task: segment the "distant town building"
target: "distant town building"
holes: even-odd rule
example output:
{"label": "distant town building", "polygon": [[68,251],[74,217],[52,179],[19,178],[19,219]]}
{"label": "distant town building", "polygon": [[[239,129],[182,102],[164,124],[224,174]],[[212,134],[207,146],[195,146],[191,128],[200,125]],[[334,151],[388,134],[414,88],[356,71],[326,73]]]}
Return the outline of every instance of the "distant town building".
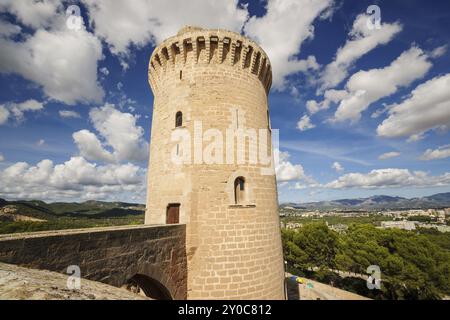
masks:
{"label": "distant town building", "polygon": [[416,228],[416,223],[413,221],[407,221],[403,220],[405,221],[382,221],[381,223],[381,227],[385,229],[388,228],[394,228],[406,230],[415,230]]}
{"label": "distant town building", "polygon": [[286,229],[298,229],[302,227],[303,225],[302,223],[298,223],[288,222],[286,225]]}
{"label": "distant town building", "polygon": [[342,224],[334,224],[336,225],[331,225],[329,228],[332,230],[337,232],[340,233],[347,231],[348,227],[348,225]]}

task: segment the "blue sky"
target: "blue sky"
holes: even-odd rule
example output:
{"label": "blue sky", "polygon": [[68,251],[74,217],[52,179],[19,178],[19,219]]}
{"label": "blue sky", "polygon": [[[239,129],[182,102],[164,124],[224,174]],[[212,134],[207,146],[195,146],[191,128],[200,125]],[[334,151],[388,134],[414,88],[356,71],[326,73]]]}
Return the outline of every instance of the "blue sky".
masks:
{"label": "blue sky", "polygon": [[[0,1],[0,198],[37,198],[46,200],[77,201],[89,199],[133,201],[143,202],[145,198],[145,176],[153,97],[147,82],[148,59],[155,45],[187,24],[230,29],[255,39],[268,52],[274,71],[274,83],[269,98],[272,127],[280,129],[280,161],[277,171],[280,202],[303,202],[384,194],[412,197],[450,191],[450,64],[448,24],[450,20],[450,3],[446,1],[340,1],[336,0],[204,1],[147,0],[115,2],[86,0],[81,2],[42,1]],[[84,25],[80,30],[69,29],[64,11],[71,4],[78,4]],[[374,4],[380,6],[381,28],[369,29],[367,8]]]}

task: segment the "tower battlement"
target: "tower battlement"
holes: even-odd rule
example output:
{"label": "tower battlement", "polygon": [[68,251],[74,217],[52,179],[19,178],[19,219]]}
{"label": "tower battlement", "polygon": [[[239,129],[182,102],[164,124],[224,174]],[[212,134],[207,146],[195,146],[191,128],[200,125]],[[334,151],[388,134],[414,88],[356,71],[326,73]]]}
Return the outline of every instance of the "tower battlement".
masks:
{"label": "tower battlement", "polygon": [[187,26],[181,29],[176,36],[167,39],[156,47],[150,59],[148,73],[150,86],[155,93],[161,85],[161,81],[168,73],[172,76],[174,73],[183,72],[183,69],[192,67],[198,64],[206,65],[211,64],[221,65],[239,69],[259,79],[267,94],[270,89],[272,81],[272,74],[271,65],[268,57],[262,48],[252,40],[244,37],[237,33],[225,30],[215,29],[213,30]]}

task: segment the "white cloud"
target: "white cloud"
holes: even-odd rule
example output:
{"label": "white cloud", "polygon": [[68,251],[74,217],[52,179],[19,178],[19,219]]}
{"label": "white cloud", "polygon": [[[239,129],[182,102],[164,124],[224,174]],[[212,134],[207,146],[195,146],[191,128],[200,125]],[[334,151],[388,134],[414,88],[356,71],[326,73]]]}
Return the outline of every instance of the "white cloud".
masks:
{"label": "white cloud", "polygon": [[102,67],[101,69],[100,67],[100,72],[104,75],[106,76],[109,75],[109,71],[108,68],[104,67]]}
{"label": "white cloud", "polygon": [[9,110],[3,105],[0,105],[0,125],[1,125],[7,122],[8,118],[9,118],[10,114]]}
{"label": "white cloud", "polygon": [[311,100],[307,101],[306,107],[308,111],[310,114],[314,114],[322,110],[325,110],[329,108],[331,103],[337,103],[342,100],[346,98],[349,94],[346,90],[337,90],[331,89],[324,92],[324,100],[320,103],[314,100]]}
{"label": "white cloud", "polygon": [[293,189],[298,190],[303,190],[308,188],[309,186],[299,182],[296,182],[293,188]]}
{"label": "white cloud", "polygon": [[[104,39],[113,54],[117,54],[124,70],[128,68],[128,60],[131,46],[143,47],[149,43],[158,43],[175,34],[183,25],[199,25],[206,28],[222,28],[240,32],[244,29],[246,35],[259,41],[270,57],[274,71],[273,84],[275,88],[283,88],[287,76],[302,71],[319,67],[313,55],[303,60],[296,58],[304,41],[313,37],[313,22],[325,12],[331,13],[333,0],[269,0],[267,4],[267,13],[261,17],[252,16],[248,21],[249,14],[246,5],[242,6],[235,0],[221,1],[203,0],[177,1],[155,0],[116,1],[112,3],[108,1],[87,0],[83,1],[93,26],[95,36],[83,29],[78,32],[74,32],[66,28],[64,23],[66,18],[59,1],[45,1],[39,4],[33,1],[4,1],[4,9],[16,16],[19,21],[35,29],[42,28],[26,40],[18,43],[4,39],[0,44],[0,72],[16,73],[42,86],[46,94],[52,98],[70,104],[78,102],[99,102],[103,96],[103,92],[97,81],[97,65],[102,56],[100,39]],[[105,73],[104,69],[99,71]]]}
{"label": "white cloud", "polygon": [[298,164],[294,165],[288,160],[290,156],[288,152],[282,152],[275,148],[274,153],[275,163],[275,167],[277,182],[286,182],[296,180],[305,179],[305,174],[302,165]]}
{"label": "white cloud", "polygon": [[444,55],[447,51],[448,47],[447,45],[443,45],[443,46],[438,47],[431,52],[430,56],[434,58],[438,58]]}
{"label": "white cloud", "polygon": [[65,118],[79,118],[81,117],[79,113],[74,111],[68,110],[60,110],[59,113],[60,117]]}
{"label": "white cloud", "polygon": [[[145,161],[148,157],[148,144],[144,139],[144,129],[136,124],[137,120],[137,116],[119,111],[111,104],[105,104],[103,107],[91,109],[89,115],[94,127],[98,132],[103,142],[93,133],[87,130],[82,130],[74,133],[73,138],[79,149],[81,155],[90,160],[94,160],[109,162],[120,162],[124,161],[139,162]],[[113,149],[112,153],[104,149],[103,145],[109,146]]]}
{"label": "white cloud", "polygon": [[78,102],[101,102],[104,93],[97,80],[97,63],[103,57],[101,43],[95,36],[83,29],[78,31],[68,30],[64,24],[65,16],[53,16],[54,23],[50,29],[39,29],[33,35],[26,37],[24,41],[16,42],[12,40],[0,38],[0,72],[18,74],[42,87],[45,94],[51,98],[72,105]]}
{"label": "white cloud", "polygon": [[383,169],[373,170],[367,174],[359,173],[348,173],[329,183],[323,186],[326,188],[336,189],[349,188],[362,188],[367,189],[382,188],[414,187],[422,187],[443,186],[450,185],[450,172],[439,176],[431,176],[422,171],[417,171],[411,172],[407,169],[390,169]]}
{"label": "white cloud", "polygon": [[11,115],[19,122],[24,120],[24,112],[31,111],[36,111],[44,109],[44,103],[40,102],[33,99],[30,99],[20,103],[8,103],[4,105],[0,105],[0,125],[6,123],[8,119]]}
{"label": "white cloud", "polygon": [[40,1],[30,0],[23,0],[19,1],[15,0],[0,0],[0,11],[7,11],[13,14],[17,17],[18,21],[27,26],[34,28],[42,28],[50,26],[54,17],[58,10],[60,10],[62,6],[61,2],[57,0],[44,0]]}
{"label": "white cloud", "polygon": [[297,128],[301,131],[304,131],[315,128],[316,127],[313,123],[312,124],[308,115],[304,115],[298,122],[297,124]]}
{"label": "white cloud", "polygon": [[4,161],[5,159],[5,158],[1,152],[0,154],[0,162]]}
{"label": "white cloud", "polygon": [[37,141],[36,145],[39,146],[43,146],[45,144],[45,140],[43,139],[41,139]]}
{"label": "white cloud", "polygon": [[283,89],[286,83],[286,77],[292,74],[310,69],[317,69],[319,66],[313,56],[309,56],[306,60],[301,60],[296,57],[300,52],[301,46],[305,40],[313,38],[314,34],[313,22],[326,10],[332,6],[333,0],[269,0],[266,7],[267,13],[261,17],[252,16],[244,27],[245,34],[255,39],[267,53],[271,61],[273,72],[273,86],[277,89]]}
{"label": "white cloud", "polygon": [[88,160],[97,161],[97,160],[107,162],[114,162],[114,156],[109,152],[103,148],[102,144],[95,134],[87,130],[81,130],[74,133],[73,138],[80,152],[80,155]]}
{"label": "white cloud", "polygon": [[450,147],[448,146],[442,146],[437,149],[433,150],[434,149],[427,149],[424,154],[420,157],[420,159],[426,161],[440,159],[449,158],[450,156]]}
{"label": "white cloud", "polygon": [[89,11],[89,17],[95,24],[95,34],[106,41],[114,54],[128,55],[130,44],[141,48],[149,42],[158,43],[171,36],[175,35],[183,25],[199,25],[206,28],[223,28],[239,32],[247,18],[248,13],[245,8],[239,8],[237,0],[226,1],[182,0],[156,0],[110,1],[82,0]]}
{"label": "white cloud", "polygon": [[338,162],[334,162],[332,165],[332,167],[336,172],[340,172],[344,170],[343,166]]}
{"label": "white cloud", "polygon": [[119,198],[126,199],[133,194],[138,195],[143,202],[145,195],[144,170],[132,164],[124,164],[120,165],[112,164],[100,166],[90,163],[81,157],[73,157],[68,161],[62,164],[54,165],[51,160],[43,160],[34,166],[22,162],[16,163],[0,171],[0,196],[5,198],[24,199],[42,199],[46,200],[83,199],[89,198],[109,200]]}
{"label": "white cloud", "polygon": [[124,60],[128,56],[131,44],[141,48],[148,43],[159,43],[169,37],[175,35],[184,25],[197,25],[206,28],[222,28],[238,32],[243,29],[246,35],[257,40],[268,54],[272,64],[274,73],[273,84],[275,88],[283,88],[285,81],[285,77],[291,74],[309,69],[315,69],[319,67],[314,57],[310,56],[303,61],[295,57],[299,53],[302,42],[313,37],[313,28],[312,24],[316,18],[320,18],[321,13],[331,8],[333,0],[268,0],[267,5],[267,13],[261,17],[252,16],[247,22],[249,13],[246,6],[240,6],[237,0],[220,1],[206,0],[174,0],[170,1],[162,0],[153,0],[117,1],[113,3],[107,1],[85,0],[83,2],[89,10],[89,17],[95,24],[95,34],[107,42],[112,53],[118,55],[125,70],[128,65]]}
{"label": "white cloud", "polygon": [[407,99],[400,103],[390,106],[389,115],[377,128],[377,132],[379,136],[388,137],[401,137],[414,136],[418,138],[423,137],[424,133],[430,130],[439,128],[448,130],[450,126],[450,73],[445,75],[434,78],[416,87],[411,93]]}
{"label": "white cloud", "polygon": [[420,133],[418,134],[414,134],[410,136],[407,140],[408,143],[411,143],[419,141],[424,139],[425,138],[425,134],[424,133]]}
{"label": "white cloud", "polygon": [[394,158],[400,156],[400,153],[398,152],[388,152],[383,154],[378,157],[379,160],[384,160]]}
{"label": "white cloud", "polygon": [[[11,36],[19,34],[21,31],[21,27],[19,26],[14,25],[8,22],[4,21],[0,19],[0,36],[3,37],[7,38]],[[1,9],[1,4],[0,7]]]}
{"label": "white cloud", "polygon": [[384,97],[392,95],[401,87],[405,87],[409,85],[415,80],[422,78],[428,71],[432,65],[428,60],[428,56],[419,48],[414,47],[404,52],[387,67],[380,69],[374,69],[367,71],[360,71],[353,75],[346,84],[346,88],[349,93],[348,97],[341,101],[333,119],[335,121],[341,121],[348,120],[357,121],[361,118],[361,113],[369,107],[373,103]]}
{"label": "white cloud", "polygon": [[16,118],[16,119],[20,121],[23,120],[23,115],[25,111],[36,111],[41,110],[44,108],[44,104],[41,102],[37,101],[33,99],[29,99],[21,103],[13,103],[9,105],[10,110],[12,113]]}
{"label": "white cloud", "polygon": [[333,61],[327,65],[319,80],[320,86],[319,92],[329,88],[334,87],[340,83],[347,77],[349,68],[353,65],[354,62],[378,46],[388,43],[396,34],[402,30],[402,26],[398,23],[382,23],[380,29],[376,29],[370,30],[367,26],[368,15],[364,14],[359,14],[355,20],[352,29],[349,34],[349,38],[343,46],[339,48]]}

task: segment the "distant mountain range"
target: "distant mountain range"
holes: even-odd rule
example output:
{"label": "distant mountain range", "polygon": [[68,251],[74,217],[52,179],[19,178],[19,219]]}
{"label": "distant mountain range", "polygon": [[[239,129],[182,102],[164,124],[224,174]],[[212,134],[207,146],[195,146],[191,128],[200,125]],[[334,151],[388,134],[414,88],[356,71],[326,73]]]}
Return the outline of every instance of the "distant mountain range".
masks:
{"label": "distant mountain range", "polygon": [[448,193],[440,193],[425,197],[407,199],[402,197],[395,197],[383,195],[374,196],[366,198],[350,199],[342,199],[338,200],[314,202],[297,204],[298,203],[285,203],[280,205],[280,207],[291,207],[309,209],[404,209],[424,209],[435,208],[450,207],[450,192]]}
{"label": "distant mountain range", "polygon": [[61,202],[47,203],[43,201],[35,200],[26,200],[8,201],[0,198],[0,221],[11,221],[24,220],[32,221],[45,220],[52,220],[61,217],[91,217],[100,218],[119,217],[133,215],[143,215],[145,209],[145,205],[132,203],[93,201],[88,201],[80,203],[70,202]]}

